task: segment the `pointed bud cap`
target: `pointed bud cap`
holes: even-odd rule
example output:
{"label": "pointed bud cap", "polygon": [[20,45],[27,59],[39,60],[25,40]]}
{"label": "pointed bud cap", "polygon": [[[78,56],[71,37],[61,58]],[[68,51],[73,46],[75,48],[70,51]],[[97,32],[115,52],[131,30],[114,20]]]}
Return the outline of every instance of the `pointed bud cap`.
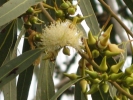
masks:
{"label": "pointed bud cap", "polygon": [[109,85],[107,83],[103,83],[101,86],[102,89],[104,93],[107,93],[109,89]]}
{"label": "pointed bud cap", "polygon": [[98,73],[94,71],[85,70],[86,73],[89,74],[90,77],[96,79],[94,78],[98,78]]}
{"label": "pointed bud cap", "polygon": [[99,70],[102,72],[106,72],[108,68],[106,61],[106,56],[103,57],[105,58],[103,58],[101,63],[99,67]]}
{"label": "pointed bud cap", "polygon": [[80,84],[81,88],[83,93],[86,93],[87,89],[87,84],[88,84],[86,80],[84,79],[82,79],[79,84]]}
{"label": "pointed bud cap", "polygon": [[72,80],[74,80],[78,78],[80,78],[80,76],[74,73],[69,74],[65,73],[63,73],[63,74]]}
{"label": "pointed bud cap", "polygon": [[125,85],[129,86],[133,84],[133,78],[131,77],[127,77],[127,79],[126,77],[124,81]]}
{"label": "pointed bud cap", "polygon": [[121,73],[112,73],[109,77],[110,80],[115,81],[120,78],[124,75],[122,71]]}
{"label": "pointed bud cap", "polygon": [[108,57],[108,58],[111,57],[115,56],[121,53],[117,52],[112,52],[108,50],[106,50],[105,52],[104,50],[104,55]]}
{"label": "pointed bud cap", "polygon": [[118,45],[114,44],[110,44],[112,43],[108,44],[108,50],[112,52],[119,53],[119,54],[123,52],[124,52],[124,50],[119,48]]}
{"label": "pointed bud cap", "polygon": [[92,34],[91,30],[90,32],[89,30],[88,37],[88,42],[87,40],[88,44],[89,45],[94,45],[96,42],[96,40]]}
{"label": "pointed bud cap", "polygon": [[99,84],[92,84],[92,87],[91,85],[89,92],[88,90],[87,94],[92,94],[98,91],[99,89]]}
{"label": "pointed bud cap", "polygon": [[124,60],[121,61],[115,65],[112,65],[110,69],[110,72],[108,73],[117,73],[122,66],[123,66],[124,62]]}
{"label": "pointed bud cap", "polygon": [[133,63],[131,66],[125,69],[125,74],[127,75],[131,75],[133,72]]}
{"label": "pointed bud cap", "polygon": [[104,37],[109,36],[110,36],[110,35],[113,25],[111,24],[106,31],[102,34]]}

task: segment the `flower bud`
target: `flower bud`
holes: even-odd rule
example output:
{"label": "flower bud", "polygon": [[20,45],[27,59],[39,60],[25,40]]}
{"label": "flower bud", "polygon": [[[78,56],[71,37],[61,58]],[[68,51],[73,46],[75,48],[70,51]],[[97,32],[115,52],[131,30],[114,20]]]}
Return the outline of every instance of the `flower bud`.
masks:
{"label": "flower bud", "polygon": [[121,61],[115,65],[112,65],[110,69],[110,73],[117,73],[124,63],[124,60]]}
{"label": "flower bud", "polygon": [[95,79],[93,79],[91,80],[93,84],[97,84],[101,82],[101,80],[97,78]]}
{"label": "flower bud", "polygon": [[94,78],[98,78],[98,73],[94,71],[85,70],[86,73],[89,74],[90,77],[96,79]]}
{"label": "flower bud", "polygon": [[60,6],[61,9],[68,9],[70,7],[68,3],[63,0],[63,2]]}
{"label": "flower bud", "polygon": [[110,44],[112,43],[108,44],[108,50],[112,52],[119,53],[119,54],[123,52],[124,52],[124,50],[117,47],[119,46],[115,44]]}
{"label": "flower bud", "polygon": [[101,78],[105,81],[109,80],[108,79],[108,74],[107,73],[103,73],[100,77]]}
{"label": "flower bud", "polygon": [[125,74],[127,75],[131,75],[133,72],[133,63],[131,66],[125,69]]}
{"label": "flower bud", "polygon": [[34,13],[34,9],[31,7],[25,12],[28,14],[33,14]]}
{"label": "flower bud", "polygon": [[109,36],[110,38],[110,34],[113,26],[112,23],[108,28],[99,38],[100,40],[105,37]]}
{"label": "flower bud", "polygon": [[101,85],[101,87],[104,93],[107,93],[109,89],[109,85],[105,82]]}
{"label": "flower bud", "polygon": [[92,32],[90,30],[88,34],[88,40],[87,38],[88,45],[94,45],[96,42],[96,40],[92,34]]}
{"label": "flower bud", "polygon": [[89,92],[88,90],[87,94],[92,94],[98,91],[99,87],[99,84],[92,84],[92,87],[91,85]]}
{"label": "flower bud", "polygon": [[95,58],[96,58],[100,55],[98,49],[97,51],[96,49],[92,51],[92,57]]}
{"label": "flower bud", "polygon": [[69,48],[65,46],[63,49],[63,52],[64,54],[69,56],[70,54],[70,49]]}
{"label": "flower bud", "polygon": [[129,86],[133,84],[133,78],[131,77],[126,77],[124,80],[125,85]]}
{"label": "flower bud", "polygon": [[122,100],[128,100],[128,98],[126,96],[122,95]]}
{"label": "flower bud", "polygon": [[112,73],[109,77],[110,80],[115,81],[123,76],[123,72],[119,73]]}
{"label": "flower bud", "polygon": [[72,80],[74,80],[78,78],[80,78],[80,76],[76,75],[78,74],[72,73],[70,74],[64,73],[63,74]]}
{"label": "flower bud", "polygon": [[41,24],[45,22],[41,20],[37,17],[35,16],[31,16],[33,17],[29,17],[31,18],[29,19],[32,24]]}
{"label": "flower bud", "polygon": [[110,37],[108,34],[107,36],[102,38],[103,39],[99,39],[98,44],[97,44],[100,49],[105,49],[108,45],[108,41]]}
{"label": "flower bud", "polygon": [[82,79],[79,84],[80,84],[81,88],[83,93],[86,93],[87,89],[87,84],[88,84],[86,80],[84,79]]}
{"label": "flower bud", "polygon": [[116,96],[114,96],[113,100],[121,100]]}
{"label": "flower bud", "polygon": [[76,17],[79,17],[77,19],[77,23],[80,23],[86,18],[90,16],[82,16],[78,14]]}
{"label": "flower bud", "polygon": [[102,60],[101,65],[100,63],[99,70],[102,72],[106,72],[108,68],[107,64],[106,63],[106,55]]}
{"label": "flower bud", "polygon": [[104,55],[108,57],[112,57],[117,55],[121,53],[117,52],[112,52],[108,50],[106,50],[105,52],[104,50]]}
{"label": "flower bud", "polygon": [[60,10],[55,10],[55,13],[58,18],[61,18],[65,16],[64,12],[63,11],[59,9]]}
{"label": "flower bud", "polygon": [[73,7],[69,7],[67,10],[67,13],[71,15],[74,15],[76,11],[77,10]]}

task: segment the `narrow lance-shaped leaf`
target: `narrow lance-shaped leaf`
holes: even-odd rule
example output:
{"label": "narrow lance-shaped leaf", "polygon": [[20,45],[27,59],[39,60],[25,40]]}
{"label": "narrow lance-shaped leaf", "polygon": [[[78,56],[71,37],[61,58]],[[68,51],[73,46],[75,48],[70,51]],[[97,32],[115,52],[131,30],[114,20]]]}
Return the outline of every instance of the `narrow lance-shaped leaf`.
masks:
{"label": "narrow lance-shaped leaf", "polygon": [[0,69],[0,88],[4,85],[10,81],[23,71],[27,68],[39,57],[42,52],[42,49],[36,49],[34,50],[28,51],[16,58],[3,65]]}
{"label": "narrow lance-shaped leaf", "polygon": [[56,94],[49,100],[55,100],[67,89],[74,84],[84,78],[80,78],[69,82],[66,84],[60,89],[56,92]]}
{"label": "narrow lance-shaped leaf", "polygon": [[39,100],[50,100],[51,97],[55,94],[55,90],[53,80],[53,71],[54,65],[50,63],[54,63],[48,60],[42,60],[42,62],[40,66],[40,69],[38,81],[37,92],[36,91],[37,94],[36,99]]}
{"label": "narrow lance-shaped leaf", "polygon": [[100,30],[98,24],[97,19],[94,12],[90,2],[90,0],[81,0],[79,4],[80,4],[80,7],[82,12],[84,16],[90,15],[92,15],[85,19],[85,20],[91,31],[94,35],[97,35],[98,34]]}
{"label": "narrow lance-shaped leaf", "polygon": [[10,51],[11,45],[12,47],[13,40],[13,36],[14,36],[13,32],[13,28],[16,21],[14,21],[11,23],[0,32],[0,66],[1,66],[6,58],[6,57]]}
{"label": "narrow lance-shaped leaf", "polygon": [[31,6],[37,3],[37,2],[44,1],[42,0],[10,0],[4,4],[0,7],[0,26],[1,26],[16,18],[22,14]]}

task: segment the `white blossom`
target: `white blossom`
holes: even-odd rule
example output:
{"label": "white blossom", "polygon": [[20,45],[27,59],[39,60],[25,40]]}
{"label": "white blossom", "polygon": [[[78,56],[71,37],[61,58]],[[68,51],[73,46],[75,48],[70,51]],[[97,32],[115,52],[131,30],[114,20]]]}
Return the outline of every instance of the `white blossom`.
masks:
{"label": "white blossom", "polygon": [[63,47],[66,46],[70,46],[76,49],[77,50],[81,50],[82,43],[81,40],[82,36],[83,38],[83,33],[78,29],[76,25],[73,25],[71,21],[65,20],[67,21],[61,22],[59,21],[51,24],[50,26],[46,26],[46,27],[47,28],[43,29],[42,40],[42,45],[44,46],[45,50],[54,52],[55,51],[59,50]]}

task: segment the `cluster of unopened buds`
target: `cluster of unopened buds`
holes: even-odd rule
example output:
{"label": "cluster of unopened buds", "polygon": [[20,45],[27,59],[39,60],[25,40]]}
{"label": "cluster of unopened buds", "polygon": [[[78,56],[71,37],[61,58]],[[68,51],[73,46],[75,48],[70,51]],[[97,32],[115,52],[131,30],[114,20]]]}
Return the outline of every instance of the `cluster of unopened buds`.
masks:
{"label": "cluster of unopened buds", "polygon": [[[113,82],[117,83],[120,87],[122,89],[126,92],[126,93],[131,94],[129,90],[133,85],[133,65],[132,65],[125,69],[125,70],[123,73],[121,69],[124,64],[124,60],[122,60],[115,64],[113,64],[110,66],[107,61],[113,57],[121,54],[124,53],[124,50],[119,48],[117,44],[113,44],[109,42],[110,34],[112,29],[112,25],[110,25],[106,31],[101,35],[98,37],[93,36],[91,32],[89,32],[87,42],[87,46],[89,47],[91,54],[92,57],[88,57],[89,61],[87,59],[81,58],[81,60],[79,62],[79,67],[81,74],[76,74],[74,73],[70,74],[64,73],[64,75],[68,77],[72,80],[80,78],[82,78],[84,79],[80,80],[79,84],[80,84],[82,92],[86,95],[88,94],[92,94],[96,92],[100,89],[105,93],[109,93],[109,83],[113,83]],[[126,96],[118,90],[117,95],[114,96],[114,100],[128,100],[128,97]],[[101,64],[97,64],[97,61],[94,59],[97,59],[99,56],[101,60]],[[96,62],[97,66],[98,65],[97,67],[93,66],[92,62]],[[89,90],[88,88],[88,85],[91,86]],[[87,52],[86,49],[85,52]],[[86,77],[84,78],[82,77]]]}

